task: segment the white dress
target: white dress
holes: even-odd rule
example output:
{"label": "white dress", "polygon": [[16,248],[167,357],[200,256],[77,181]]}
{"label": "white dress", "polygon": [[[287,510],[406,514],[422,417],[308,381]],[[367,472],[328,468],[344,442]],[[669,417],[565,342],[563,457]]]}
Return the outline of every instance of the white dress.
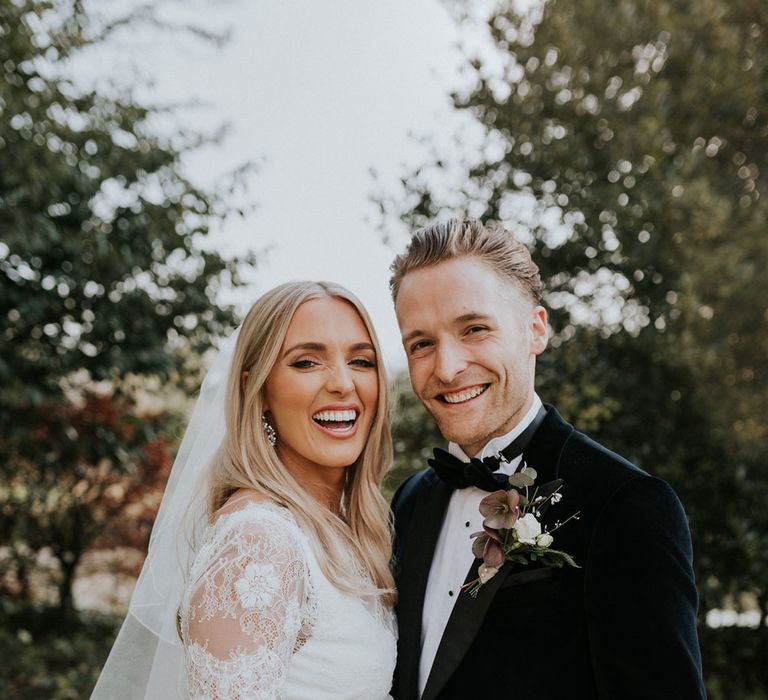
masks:
{"label": "white dress", "polygon": [[396,655],[394,614],[378,601],[366,601],[338,590],[324,577],[308,541],[289,510],[272,503],[247,501],[242,508],[220,516],[206,531],[194,560],[180,608],[180,629],[184,645],[188,695],[193,699],[228,700],[274,699],[287,700],[384,700],[389,694]]}

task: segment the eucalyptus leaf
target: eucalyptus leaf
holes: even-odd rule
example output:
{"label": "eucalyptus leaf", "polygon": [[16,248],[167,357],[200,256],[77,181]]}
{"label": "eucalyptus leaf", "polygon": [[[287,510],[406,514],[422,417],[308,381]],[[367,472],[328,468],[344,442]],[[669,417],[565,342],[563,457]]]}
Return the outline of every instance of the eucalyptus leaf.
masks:
{"label": "eucalyptus leaf", "polygon": [[510,485],[515,488],[523,488],[532,486],[534,483],[534,478],[525,473],[519,472],[513,474],[509,476],[508,480]]}

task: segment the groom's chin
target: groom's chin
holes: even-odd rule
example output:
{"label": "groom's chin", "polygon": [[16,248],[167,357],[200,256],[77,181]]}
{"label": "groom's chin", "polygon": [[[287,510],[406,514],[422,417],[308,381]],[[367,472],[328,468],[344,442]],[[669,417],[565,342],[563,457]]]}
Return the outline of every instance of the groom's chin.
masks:
{"label": "groom's chin", "polygon": [[[464,422],[459,421],[454,418],[449,419],[432,413],[439,430],[444,439],[463,447],[466,445],[474,445],[483,441],[483,435],[478,431],[473,429]],[[468,454],[470,457],[474,455]]]}

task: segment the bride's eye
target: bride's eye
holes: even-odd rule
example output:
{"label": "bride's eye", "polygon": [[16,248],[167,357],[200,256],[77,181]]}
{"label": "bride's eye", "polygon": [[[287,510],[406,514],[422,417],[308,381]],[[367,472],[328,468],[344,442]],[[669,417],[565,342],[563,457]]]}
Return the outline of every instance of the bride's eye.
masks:
{"label": "bride's eye", "polygon": [[306,359],[300,359],[302,360],[297,360],[289,364],[290,367],[301,369],[308,369],[317,365],[317,363],[312,360]]}
{"label": "bride's eye", "polygon": [[358,357],[350,361],[350,364],[366,368],[372,368],[376,367],[376,363],[372,360],[364,357]]}

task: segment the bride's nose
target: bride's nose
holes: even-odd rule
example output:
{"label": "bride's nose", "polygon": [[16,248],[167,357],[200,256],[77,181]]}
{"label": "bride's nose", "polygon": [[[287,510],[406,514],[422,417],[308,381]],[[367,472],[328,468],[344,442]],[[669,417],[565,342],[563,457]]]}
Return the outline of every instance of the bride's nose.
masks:
{"label": "bride's nose", "polygon": [[353,392],[355,387],[350,367],[345,363],[331,367],[326,383],[326,387],[329,392],[343,395]]}

